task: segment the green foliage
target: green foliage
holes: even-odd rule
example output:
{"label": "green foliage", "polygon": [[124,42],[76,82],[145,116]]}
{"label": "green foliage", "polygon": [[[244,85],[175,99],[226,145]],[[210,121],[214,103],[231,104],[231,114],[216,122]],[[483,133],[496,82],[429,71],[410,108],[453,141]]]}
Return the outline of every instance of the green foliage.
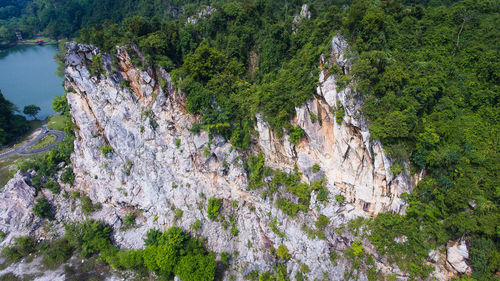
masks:
{"label": "green foliage", "polygon": [[209,219],[211,220],[215,220],[218,216],[220,212],[220,208],[222,207],[222,199],[221,199],[213,197],[209,199],[208,205],[208,209],[207,214]]}
{"label": "green foliage", "polygon": [[65,225],[65,237],[73,248],[80,252],[81,257],[87,258],[100,252],[111,251],[115,248],[114,247],[111,242],[111,237],[112,231],[111,227],[101,222],[90,220],[86,220],[79,223],[77,222]]}
{"label": "green foliage", "polygon": [[69,167],[62,172],[61,177],[61,181],[64,183],[68,184],[73,185],[75,178],[75,174],[74,176],[73,169]]}
{"label": "green foliage", "polygon": [[317,229],[322,231],[327,227],[330,222],[330,219],[327,217],[323,215],[320,215],[318,219],[315,223],[315,225]]}
{"label": "green foliage", "polygon": [[200,220],[196,220],[195,222],[190,225],[190,229],[194,232],[198,232],[201,228],[201,222]]}
{"label": "green foliage", "polygon": [[136,219],[136,214],[132,212],[130,213],[124,217],[123,222],[127,227],[131,227],[135,225]]}
{"label": "green foliage", "polygon": [[24,106],[23,111],[24,114],[27,115],[31,116],[34,119],[36,119],[36,116],[40,110],[40,107],[39,107],[35,105],[31,104],[32,105],[28,105]]}
{"label": "green foliage", "polygon": [[291,255],[290,255],[287,247],[283,245],[280,245],[276,251],[277,256],[281,259],[283,260],[287,260],[291,258]]}
{"label": "green foliage", "polygon": [[247,170],[249,175],[248,188],[251,189],[256,189],[260,187],[264,184],[264,157],[262,153],[259,153],[256,157],[252,155],[249,156],[248,163],[246,166],[246,170]]}
{"label": "green foliage", "polygon": [[277,224],[277,219],[278,218],[274,217],[270,225],[273,232],[274,233],[280,237],[282,238],[286,237],[285,233],[284,233],[278,229]]}
{"label": "green foliage", "polygon": [[52,208],[53,208],[49,201],[44,197],[38,199],[37,200],[33,208],[33,211],[35,215],[41,218],[46,218],[51,220],[54,219],[54,216]]}
{"label": "green foliage", "polygon": [[305,132],[300,126],[296,126],[296,127],[291,128],[289,132],[290,140],[290,141],[293,145],[297,145],[299,140],[304,136],[305,136]]}
{"label": "green foliage", "polygon": [[89,196],[85,195],[84,195],[77,197],[80,199],[82,211],[85,215],[89,215],[96,211],[100,210],[102,208],[101,203],[97,202],[99,203],[93,204],[93,203]]}
{"label": "green foliage", "polygon": [[345,110],[343,106],[339,106],[336,110],[335,114],[336,122],[339,125],[341,125],[345,115]]}
{"label": "green foliage", "polygon": [[43,242],[37,245],[37,247],[43,256],[42,263],[46,266],[53,269],[57,268],[60,265],[68,260],[72,256],[73,252],[73,247],[69,243],[67,239],[63,237],[63,238],[56,239],[48,242]]}
{"label": "green foliage", "polygon": [[342,204],[345,200],[344,196],[340,195],[341,194],[336,194],[335,197],[336,201],[340,204]]}
{"label": "green foliage", "polygon": [[182,218],[183,214],[183,211],[181,209],[177,209],[175,210],[174,221],[177,221]]}
{"label": "green foliage", "polygon": [[223,252],[221,253],[220,254],[221,262],[226,265],[229,265],[230,256],[227,252]]}
{"label": "green foliage", "polygon": [[187,255],[180,258],[179,262],[176,266],[175,271],[176,275],[182,280],[189,281],[209,281],[214,280],[215,276],[215,271],[217,266],[216,262],[212,256],[206,255],[198,254],[196,255]]}
{"label": "green foliage", "polygon": [[99,149],[104,157],[108,157],[109,155],[113,153],[113,148],[109,145],[103,145],[99,147]]}
{"label": "green foliage", "polygon": [[5,247],[2,251],[2,255],[10,262],[17,262],[22,258],[27,256],[35,252],[35,247],[36,243],[31,237],[28,236],[24,237],[18,237],[14,239],[14,245],[9,247]]}
{"label": "green foliage", "polygon": [[49,190],[54,194],[59,194],[60,192],[60,188],[59,184],[55,181],[54,180],[50,180],[44,184],[44,187]]}
{"label": "green foliage", "polygon": [[321,168],[318,164],[314,164],[312,167],[312,172],[315,173],[319,172],[321,169]]}

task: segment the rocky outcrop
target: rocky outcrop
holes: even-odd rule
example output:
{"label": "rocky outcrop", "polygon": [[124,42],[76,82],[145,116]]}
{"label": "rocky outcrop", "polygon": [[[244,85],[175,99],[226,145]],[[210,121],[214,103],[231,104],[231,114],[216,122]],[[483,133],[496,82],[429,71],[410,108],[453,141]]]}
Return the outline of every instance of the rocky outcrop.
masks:
{"label": "rocky outcrop", "polygon": [[[345,74],[349,73],[352,63],[349,59],[349,51],[347,42],[338,34],[332,40],[332,53],[330,59],[322,58],[322,67],[319,84],[315,98],[307,102],[304,106],[297,108],[294,123],[302,128],[307,134],[297,146],[292,146],[287,135],[281,141],[259,115],[257,118],[258,144],[266,156],[266,160],[271,166],[292,169],[296,164],[309,182],[315,181],[324,176],[326,178],[329,191],[334,194],[341,194],[357,209],[359,216],[373,216],[381,212],[390,211],[396,213],[403,213],[406,205],[401,198],[402,193],[410,193],[414,185],[409,174],[405,173],[396,176],[391,173],[390,169],[391,163],[383,150],[380,142],[370,140],[370,133],[368,129],[368,124],[361,111],[363,100],[351,84],[341,90],[337,88],[337,76],[329,73],[327,69],[335,63]],[[335,113],[340,114],[341,109],[345,112],[341,124],[337,124]],[[312,167],[315,163],[321,167],[321,173],[312,173]]]}
{"label": "rocky outcrop", "polygon": [[20,170],[14,176],[4,187],[0,195],[0,231],[6,234],[5,240],[1,241],[0,246],[7,245],[15,237],[30,234],[31,227],[37,220],[32,211],[34,204],[36,192],[34,188],[29,185],[29,177],[24,175]]}
{"label": "rocky outcrop", "polygon": [[[143,70],[131,64],[129,55],[124,48],[117,48],[117,55],[99,54],[99,50],[92,46],[67,43],[65,86],[73,120],[77,127],[74,153],[72,159],[76,187],[104,205],[100,218],[119,229],[120,219],[132,211],[138,214],[138,227],[127,231],[119,230],[114,238],[119,245],[135,248],[143,247],[143,237],[149,228],[164,228],[176,224],[187,230],[197,221],[201,222],[201,230],[192,230],[192,234],[205,237],[209,248],[218,253],[223,252],[234,253],[229,273],[240,277],[255,269],[261,272],[271,270],[277,261],[270,250],[284,244],[289,250],[292,257],[287,263],[288,273],[293,277],[303,263],[312,271],[306,275],[312,280],[325,278],[324,273],[331,280],[343,280],[345,271],[349,269],[349,261],[341,258],[334,264],[328,259],[331,252],[346,249],[352,241],[340,235],[339,229],[349,220],[359,216],[369,217],[383,211],[404,212],[404,203],[400,198],[401,193],[411,191],[411,183],[405,175],[395,177],[390,172],[390,163],[385,156],[379,143],[370,141],[366,121],[361,117],[354,91],[349,87],[337,92],[335,76],[322,70],[317,96],[299,109],[293,122],[304,129],[306,136],[296,146],[291,144],[287,135],[279,139],[258,114],[256,144],[251,150],[263,152],[268,166],[291,171],[296,164],[303,175],[304,181],[313,182],[325,177],[330,194],[327,203],[317,202],[313,193],[309,211],[291,219],[275,206],[276,195],[265,198],[259,191],[247,191],[247,174],[243,167],[244,153],[238,151],[220,136],[209,137],[206,132],[194,133],[190,130],[197,117],[186,113],[183,94],[175,91],[169,73],[160,68]],[[339,36],[332,41],[335,59],[323,63],[336,63],[347,71],[350,67],[344,43]],[[304,227],[314,228],[314,223],[320,215],[327,216],[331,222],[325,230],[325,239],[312,238],[305,233]],[[207,216],[207,202],[210,197],[223,198],[223,206],[219,221],[210,221]],[[341,103],[346,113],[341,125],[337,125],[333,111]],[[95,65],[97,58],[104,72],[94,77],[89,71],[86,65]],[[337,194],[345,195],[346,202],[340,203],[334,199]],[[236,228],[239,235],[232,235],[229,228]],[[320,171],[313,171],[314,164],[320,165]],[[234,225],[229,225],[229,217],[234,218]]]}
{"label": "rocky outcrop", "polygon": [[467,245],[466,245],[465,241],[458,241],[451,244],[447,249],[447,259],[448,263],[452,266],[454,270],[461,274],[468,274],[472,273],[472,269],[470,267],[466,262],[469,258],[469,254]]}

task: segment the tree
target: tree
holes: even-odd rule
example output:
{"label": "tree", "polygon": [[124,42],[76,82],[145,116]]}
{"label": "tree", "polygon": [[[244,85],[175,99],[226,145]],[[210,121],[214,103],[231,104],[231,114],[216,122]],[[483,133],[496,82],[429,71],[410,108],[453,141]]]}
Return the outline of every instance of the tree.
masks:
{"label": "tree", "polygon": [[37,106],[32,104],[33,105],[28,105],[24,107],[23,112],[25,115],[29,115],[30,116],[34,119],[36,119],[36,116],[40,110],[40,107]]}

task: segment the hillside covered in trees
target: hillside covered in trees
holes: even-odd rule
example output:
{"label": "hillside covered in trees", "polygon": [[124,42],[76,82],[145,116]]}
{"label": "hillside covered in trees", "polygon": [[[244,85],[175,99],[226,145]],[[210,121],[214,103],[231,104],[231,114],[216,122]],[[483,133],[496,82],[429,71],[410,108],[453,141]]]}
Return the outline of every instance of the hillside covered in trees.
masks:
{"label": "hillside covered in trees", "polygon": [[[20,29],[26,33],[42,31],[52,36],[76,37],[79,42],[92,44],[109,53],[116,53],[115,46],[138,47],[145,59],[133,57],[135,64],[147,70],[158,64],[173,74],[174,82],[186,95],[188,112],[202,117],[194,129],[222,135],[240,150],[248,150],[255,123],[255,114],[261,113],[277,134],[301,135],[301,129],[289,123],[297,108],[313,97],[318,79],[320,54],[328,54],[332,37],[340,33],[347,39],[351,47],[354,64],[349,74],[339,68],[329,70],[339,76],[339,87],[352,81],[364,101],[363,112],[369,121],[373,139],[380,140],[394,163],[392,172],[396,174],[406,171],[425,176],[412,193],[406,199],[409,205],[406,215],[382,214],[367,223],[371,231],[369,238],[379,251],[415,278],[426,278],[432,269],[424,264],[430,250],[462,237],[470,246],[470,262],[474,271],[471,277],[477,280],[497,280],[500,267],[500,189],[499,162],[500,24],[500,2],[487,0],[439,1],[358,0],[354,1],[331,0],[291,1],[166,1],[78,1],[34,0],[15,2],[0,7],[0,40],[4,29]],[[306,17],[299,22],[293,20],[305,2],[309,4],[310,18]],[[210,15],[202,14],[208,3],[214,9]],[[404,243],[394,243],[396,237],[408,237]],[[409,158],[410,166],[404,165]]]}

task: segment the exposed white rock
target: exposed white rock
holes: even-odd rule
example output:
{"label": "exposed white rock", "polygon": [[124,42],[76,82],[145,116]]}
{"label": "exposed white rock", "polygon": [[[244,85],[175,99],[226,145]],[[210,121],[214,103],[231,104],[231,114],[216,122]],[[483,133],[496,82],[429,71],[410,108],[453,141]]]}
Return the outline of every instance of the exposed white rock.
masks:
{"label": "exposed white rock", "polygon": [[0,230],[7,234],[4,240],[0,242],[0,246],[4,246],[11,242],[12,238],[25,235],[28,235],[32,228],[31,225],[35,223],[38,219],[34,215],[32,211],[34,205],[36,190],[28,184],[29,180],[20,170],[14,176],[4,187],[0,194]]}
{"label": "exposed white rock", "polygon": [[447,248],[447,260],[456,271],[462,274],[467,273],[471,273],[472,271],[466,261],[469,259],[469,254],[467,246],[464,241],[458,241]]}
{"label": "exposed white rock", "polygon": [[[74,153],[72,157],[76,188],[88,194],[95,201],[101,202],[105,207],[91,217],[104,220],[116,229],[115,241],[120,245],[135,248],[143,247],[143,238],[149,228],[163,229],[176,224],[187,230],[193,222],[200,220],[202,227],[198,234],[207,238],[207,246],[216,252],[240,253],[232,263],[233,273],[240,277],[253,270],[267,271],[272,269],[276,259],[270,254],[270,248],[285,245],[293,256],[287,264],[291,278],[303,263],[307,264],[311,271],[308,276],[311,280],[323,278],[324,271],[330,280],[342,280],[344,272],[349,268],[348,261],[341,258],[335,266],[327,258],[332,250],[339,251],[349,246],[349,240],[338,235],[334,230],[357,216],[370,216],[382,211],[402,212],[405,203],[400,199],[400,193],[411,191],[411,183],[403,176],[395,179],[389,172],[390,165],[379,143],[371,142],[365,121],[357,117],[360,107],[350,100],[354,94],[349,88],[337,94],[334,77],[323,70],[317,97],[298,109],[293,121],[304,129],[307,135],[296,147],[290,143],[288,136],[278,138],[261,116],[257,115],[257,145],[251,150],[264,152],[267,166],[291,171],[296,164],[309,182],[326,178],[330,199],[327,204],[317,202],[313,193],[309,212],[290,218],[275,206],[276,195],[264,199],[258,191],[246,191],[247,175],[242,164],[243,154],[232,148],[230,143],[217,135],[210,139],[207,133],[194,134],[189,130],[197,118],[184,110],[184,95],[175,91],[169,74],[163,69],[142,71],[131,64],[128,53],[122,48],[117,48],[117,58],[121,69],[113,69],[110,55],[103,55],[100,63],[107,72],[97,77],[91,75],[86,67],[99,51],[94,47],[69,43],[67,47],[66,87],[70,90],[67,95],[74,121],[77,127]],[[218,222],[208,220],[206,209],[207,199],[213,196],[224,199],[221,217],[234,216],[239,235],[234,236]],[[320,214],[328,216],[331,221],[324,240],[308,238],[302,228],[304,224],[312,227]],[[122,217],[133,211],[139,213],[138,227],[127,231],[120,230]],[[330,108],[337,105],[337,100],[346,108],[346,114],[342,125],[337,124]],[[274,217],[277,221],[279,230],[286,234],[284,239],[272,231],[270,225]],[[346,198],[347,204],[338,204],[333,197],[341,192]],[[174,222],[176,209],[182,210],[183,218]],[[100,148],[111,147],[113,152],[104,156]],[[319,118],[314,122],[310,119],[311,112]],[[312,171],[315,163],[321,167],[320,171]],[[129,86],[122,87],[124,78]],[[166,83],[157,83],[159,77]]]}

